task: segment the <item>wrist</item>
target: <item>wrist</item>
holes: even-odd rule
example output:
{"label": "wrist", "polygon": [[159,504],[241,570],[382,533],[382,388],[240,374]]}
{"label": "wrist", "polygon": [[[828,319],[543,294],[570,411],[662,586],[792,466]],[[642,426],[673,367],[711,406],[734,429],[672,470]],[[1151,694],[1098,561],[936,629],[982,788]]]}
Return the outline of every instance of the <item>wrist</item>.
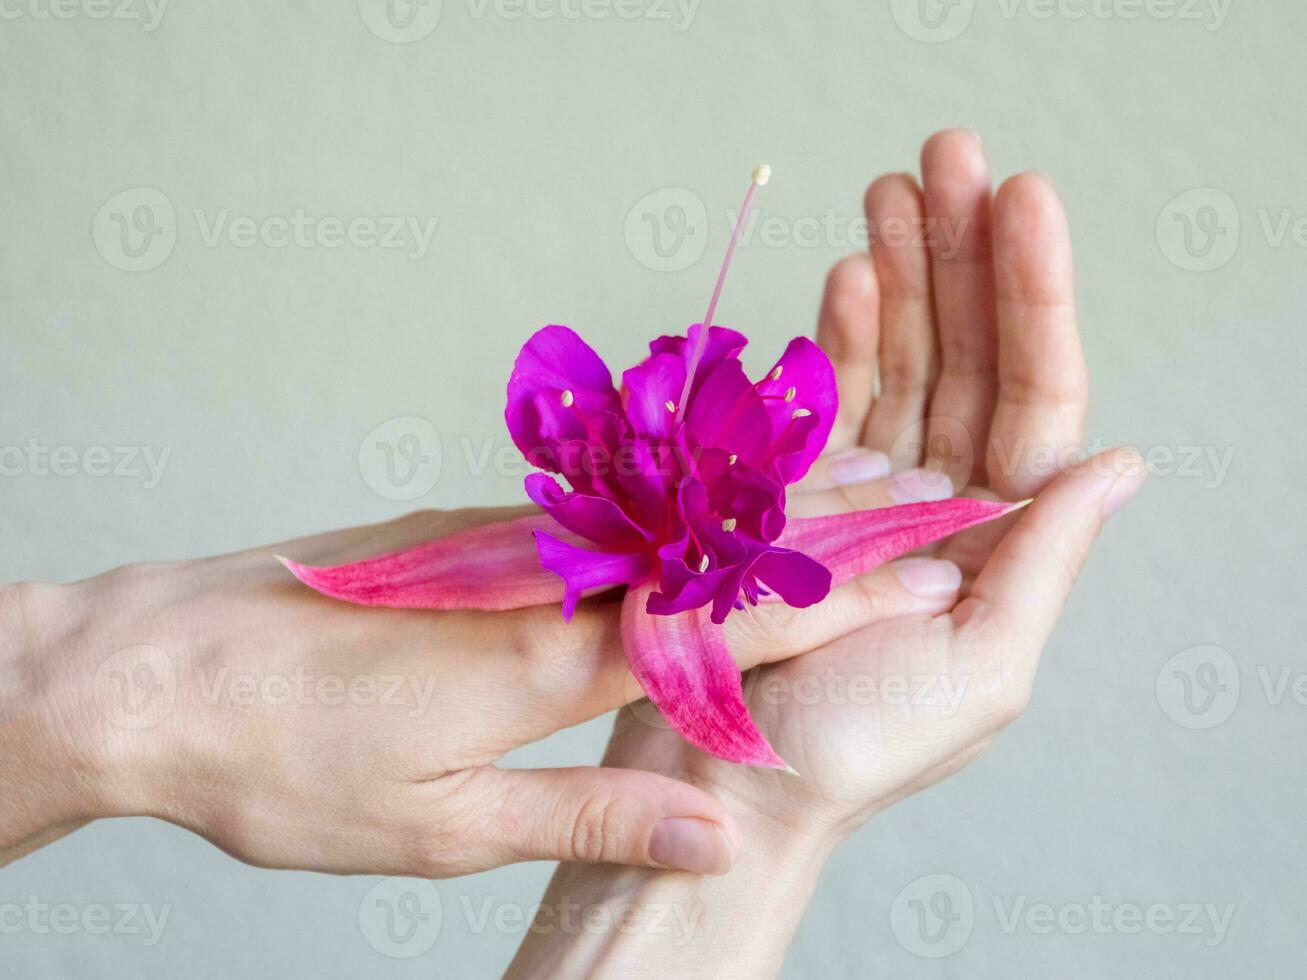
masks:
{"label": "wrist", "polygon": [[69,694],[77,687],[70,674],[66,639],[75,627],[67,617],[67,586],[24,583],[0,587],[0,849],[48,835],[54,828],[99,816],[98,791],[105,772],[78,734],[83,725],[72,716],[78,715],[80,699]]}

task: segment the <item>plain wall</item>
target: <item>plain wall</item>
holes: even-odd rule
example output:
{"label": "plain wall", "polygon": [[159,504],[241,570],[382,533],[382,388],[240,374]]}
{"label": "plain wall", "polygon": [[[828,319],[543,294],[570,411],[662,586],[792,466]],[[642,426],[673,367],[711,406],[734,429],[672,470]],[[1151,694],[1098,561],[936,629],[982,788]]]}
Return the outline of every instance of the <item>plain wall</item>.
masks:
{"label": "plain wall", "polygon": [[[1112,0],[695,4],[538,0],[533,6],[436,0],[391,41],[381,3],[174,2],[154,24],[148,5],[75,3],[67,20],[22,0],[0,9],[0,446],[140,447],[168,453],[161,477],[9,472],[0,477],[0,579],[76,579],[125,562],[211,554],[430,507],[520,500],[520,470],[479,466],[480,452],[510,446],[500,422],[505,375],[522,340],[546,321],[574,325],[617,367],[634,361],[648,338],[699,319],[748,170],[763,159],[774,168],[758,217],[780,219],[741,248],[717,320],[749,332],[759,359],[811,327],[826,267],[854,248],[863,187],[881,171],[915,169],[919,143],[936,128],[963,123],[981,130],[997,176],[1037,166],[1064,191],[1077,254],[1081,321],[1095,391],[1088,436],[1097,445],[1133,441],[1149,455],[1155,478],[1107,530],[1048,649],[1030,710],[975,767],[888,812],[854,837],[828,866],[787,962],[786,976],[1283,977],[1302,973],[1305,718],[1291,681],[1307,670],[1301,576],[1307,236],[1303,157],[1306,9],[1293,0]],[[366,941],[358,909],[376,880],[253,870],[172,825],[130,819],[96,824],[0,872],[0,902],[169,906],[162,935],[0,931],[0,975],[8,977],[474,977],[495,975],[512,958],[522,927],[477,926],[483,909],[530,909],[551,870],[540,863],[439,883],[443,929],[421,956],[390,960]],[[295,214],[437,220],[426,249],[406,231],[405,248],[237,245],[214,222]],[[397,416],[428,419],[443,446],[440,478],[416,500],[393,500],[358,461],[369,432]],[[956,953],[927,959],[891,907],[938,883],[972,915]],[[1203,912],[1189,930],[1075,927],[1097,898],[1112,907],[1234,906],[1220,937]],[[510,761],[535,766],[596,761],[610,722],[603,718],[520,752]],[[160,235],[140,258],[122,251],[112,215],[132,217],[151,205]],[[1207,714],[1185,708],[1176,671],[1211,678],[1224,687]],[[681,248],[655,253],[644,213],[689,220]],[[1042,902],[1067,913],[1048,933],[1026,911]]]}

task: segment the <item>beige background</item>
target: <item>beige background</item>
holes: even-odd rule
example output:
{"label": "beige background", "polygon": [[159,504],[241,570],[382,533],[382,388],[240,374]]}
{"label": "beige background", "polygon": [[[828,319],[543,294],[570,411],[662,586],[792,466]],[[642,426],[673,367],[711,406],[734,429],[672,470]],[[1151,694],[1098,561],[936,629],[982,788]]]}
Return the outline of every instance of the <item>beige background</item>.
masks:
{"label": "beige background", "polygon": [[[978,127],[999,174],[1039,166],[1064,188],[1078,253],[1083,330],[1095,388],[1090,437],[1144,447],[1157,477],[1108,531],[1052,643],[1030,711],[974,769],[886,814],[847,845],[828,868],[787,963],[787,976],[1275,976],[1302,973],[1304,719],[1291,682],[1307,670],[1301,597],[1304,265],[1303,96],[1307,10],[1292,0],[997,0],[663,4],[661,0],[432,1],[394,28],[382,2],[174,2],[163,9],[84,0],[3,0],[0,4],[0,447],[0,578],[74,579],[126,561],[207,554],[429,507],[518,499],[521,471],[495,463],[505,374],[522,339],[544,321],[577,326],[616,367],[633,360],[649,337],[698,319],[749,167],[765,158],[774,168],[754,238],[741,250],[718,319],[750,332],[760,359],[811,324],[825,267],[850,249],[863,187],[877,172],[913,167],[920,140],[942,125]],[[413,958],[388,959],[360,907],[376,881],[250,870],[170,825],[127,820],[94,826],[0,874],[0,901],[171,905],[162,936],[0,930],[0,975],[19,977],[491,976],[511,958],[521,926],[477,923],[481,910],[531,906],[549,870],[529,865],[433,886],[445,911],[439,935]],[[1075,927],[1096,896],[1112,906],[1235,906],[1220,942],[1203,914],[1188,934]],[[354,243],[276,246],[279,225],[299,208],[328,239],[352,219],[401,218],[435,234],[383,249],[356,223]],[[603,719],[520,753],[525,765],[595,760],[607,731]],[[937,943],[894,909],[940,890],[961,915]],[[376,441],[431,454],[434,430],[442,464],[386,472]],[[135,475],[101,475],[101,447],[136,446]],[[1176,670],[1225,689],[1186,708]],[[36,447],[74,447],[57,473],[27,461]],[[1066,912],[1046,935],[1025,914],[1040,902]],[[646,214],[663,222],[659,256]]]}

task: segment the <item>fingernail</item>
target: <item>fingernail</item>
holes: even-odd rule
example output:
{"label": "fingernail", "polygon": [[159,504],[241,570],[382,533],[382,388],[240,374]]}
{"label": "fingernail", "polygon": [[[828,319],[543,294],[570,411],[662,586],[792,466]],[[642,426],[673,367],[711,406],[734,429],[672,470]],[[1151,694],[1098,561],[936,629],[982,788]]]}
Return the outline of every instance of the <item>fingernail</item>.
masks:
{"label": "fingernail", "polygon": [[963,127],[960,127],[963,131],[971,135],[977,144],[983,146],[983,140],[981,134],[974,128],[967,126]]}
{"label": "fingernail", "polygon": [[666,867],[702,874],[722,874],[730,869],[732,862],[730,851],[725,835],[716,824],[699,818],[665,818],[655,825],[649,841],[649,855],[652,861]]}
{"label": "fingernail", "polygon": [[839,486],[868,482],[888,476],[891,471],[891,461],[885,453],[873,450],[857,450],[831,460],[828,469],[832,482]]}
{"label": "fingernail", "polygon": [[904,588],[915,595],[927,598],[938,598],[955,594],[961,586],[962,576],[960,568],[953,562],[946,560],[923,558],[906,558],[895,562],[893,566],[898,577]]}
{"label": "fingernail", "polygon": [[924,469],[915,469],[896,475],[890,490],[890,496],[897,503],[904,504],[947,499],[953,496],[953,488],[947,475],[940,471]]}
{"label": "fingernail", "polygon": [[1123,507],[1136,493],[1146,478],[1147,470],[1143,460],[1137,451],[1131,449],[1121,455],[1118,465],[1122,470],[1103,498],[1101,514],[1104,520],[1108,519]]}

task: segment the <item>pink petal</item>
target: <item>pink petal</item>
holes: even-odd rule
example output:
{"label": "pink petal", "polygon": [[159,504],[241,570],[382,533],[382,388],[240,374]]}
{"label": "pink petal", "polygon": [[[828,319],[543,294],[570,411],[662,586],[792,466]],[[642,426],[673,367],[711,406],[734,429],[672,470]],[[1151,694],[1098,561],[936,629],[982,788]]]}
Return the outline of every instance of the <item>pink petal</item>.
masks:
{"label": "pink petal", "polygon": [[326,596],[357,604],[404,608],[501,610],[561,602],[565,588],[558,576],[541,566],[533,532],[547,527],[554,534],[567,535],[549,516],[542,514],[478,527],[398,552],[332,567],[312,567],[283,558],[279,559],[300,581]]}
{"label": "pink petal", "polygon": [[807,554],[830,569],[834,587],[901,555],[970,527],[993,520],[1021,507],[1024,503],[993,502],[966,498],[955,498],[813,518],[792,518],[775,544]]}
{"label": "pink petal", "polygon": [[727,649],[720,626],[710,623],[706,609],[698,609],[672,616],[650,616],[645,608],[654,585],[647,583],[629,590],[624,600],[621,617],[622,642],[630,668],[648,696],[672,726],[690,743],[726,761],[772,768],[789,768],[757,729],[744,702],[740,670]]}
{"label": "pink petal", "polygon": [[535,533],[540,565],[560,577],[565,584],[562,611],[564,621],[570,621],[580,598],[585,594],[599,592],[618,585],[632,585],[644,581],[653,573],[653,560],[647,553],[633,552],[610,552],[596,551],[565,542],[544,530]]}

